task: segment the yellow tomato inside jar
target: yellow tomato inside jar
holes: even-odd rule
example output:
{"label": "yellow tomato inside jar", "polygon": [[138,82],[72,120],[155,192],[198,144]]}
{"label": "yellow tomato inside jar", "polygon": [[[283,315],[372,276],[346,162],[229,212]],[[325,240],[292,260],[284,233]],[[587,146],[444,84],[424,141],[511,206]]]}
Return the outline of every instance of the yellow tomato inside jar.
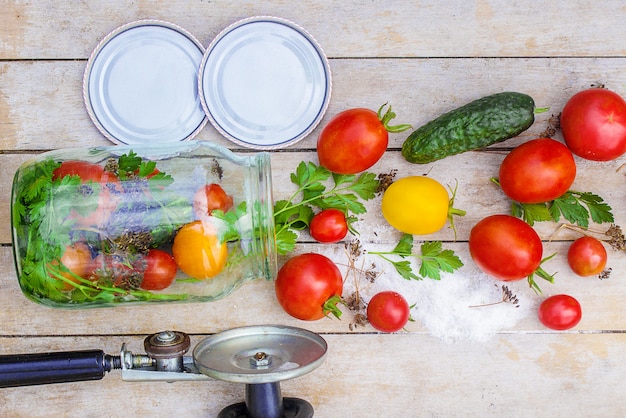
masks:
{"label": "yellow tomato inside jar", "polygon": [[425,235],[439,231],[446,223],[451,213],[463,216],[464,212],[451,207],[448,191],[437,181],[431,178],[423,176],[409,176],[395,181],[387,188],[382,197],[382,214],[390,225],[402,232],[414,235]]}
{"label": "yellow tomato inside jar", "polygon": [[217,236],[215,228],[211,223],[202,221],[195,221],[183,226],[177,233],[174,239],[172,250],[173,257],[179,269],[191,277],[198,279],[206,279],[214,277],[222,271],[226,263],[228,252],[226,243],[220,243]]}

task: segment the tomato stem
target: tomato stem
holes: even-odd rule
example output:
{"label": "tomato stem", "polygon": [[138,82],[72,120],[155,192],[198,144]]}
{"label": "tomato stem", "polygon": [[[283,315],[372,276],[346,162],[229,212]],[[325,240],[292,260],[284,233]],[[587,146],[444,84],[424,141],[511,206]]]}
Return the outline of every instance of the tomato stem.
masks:
{"label": "tomato stem", "polygon": [[543,263],[553,258],[556,254],[555,252],[549,256],[542,259],[537,269],[532,273],[527,278],[529,285],[537,294],[541,294],[542,292],[538,284],[535,282],[534,277],[536,275],[550,283],[554,283],[554,277],[557,273],[550,274],[544,270],[541,266]]}
{"label": "tomato stem", "polygon": [[393,125],[389,125],[389,122],[396,117],[396,113],[392,111],[390,104],[387,110],[383,115],[383,110],[387,105],[389,103],[384,103],[378,110],[377,114],[380,121],[388,132],[394,133],[398,133],[403,132],[409,129],[412,129],[412,125],[408,124]]}
{"label": "tomato stem", "polygon": [[333,295],[324,303],[322,308],[325,316],[330,317],[329,314],[331,314],[338,319],[340,319],[342,315],[342,312],[337,306],[338,303],[344,304],[343,299],[338,295]]}
{"label": "tomato stem", "polygon": [[454,216],[465,216],[467,211],[453,207],[456,194],[458,187],[458,181],[456,181],[456,184],[453,190],[449,185],[448,187],[452,194],[452,196],[449,202],[448,214],[447,217],[454,234],[456,242],[457,236],[457,231],[454,222]]}

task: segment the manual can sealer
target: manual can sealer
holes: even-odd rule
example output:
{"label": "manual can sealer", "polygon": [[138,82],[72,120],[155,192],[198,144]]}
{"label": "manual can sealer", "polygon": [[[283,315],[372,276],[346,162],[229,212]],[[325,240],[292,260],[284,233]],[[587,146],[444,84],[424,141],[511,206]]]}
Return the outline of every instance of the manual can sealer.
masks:
{"label": "manual can sealer", "polygon": [[264,325],[235,328],[218,333],[201,340],[194,348],[191,357],[184,354],[190,350],[190,337],[185,333],[173,331],[163,331],[146,337],[144,341],[145,354],[132,354],[123,343],[119,355],[109,355],[100,350],[91,350],[30,354],[6,355],[0,356],[0,388],[102,379],[107,372],[121,368],[123,381],[194,381],[215,379],[245,384],[245,401],[224,408],[217,417],[223,418],[256,417],[270,418],[287,417],[313,417],[313,408],[309,402],[298,398],[281,397],[280,381],[302,376],[312,371],[321,365],[327,353],[327,342],[319,335],[307,330],[293,327]]}

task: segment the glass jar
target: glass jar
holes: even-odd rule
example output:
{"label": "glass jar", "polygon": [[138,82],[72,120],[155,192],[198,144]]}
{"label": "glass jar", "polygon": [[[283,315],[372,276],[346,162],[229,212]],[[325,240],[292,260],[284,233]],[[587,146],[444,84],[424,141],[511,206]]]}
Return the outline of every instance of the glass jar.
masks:
{"label": "glass jar", "polygon": [[27,297],[45,305],[73,308],[111,306],[122,303],[211,301],[227,296],[244,283],[258,278],[273,279],[276,273],[276,248],[274,231],[270,160],[269,153],[236,155],[226,148],[204,141],[188,141],[169,145],[147,146],[114,146],[80,150],[69,149],[46,152],[23,164],[15,174],[12,191],[12,234],[15,264],[20,287]]}

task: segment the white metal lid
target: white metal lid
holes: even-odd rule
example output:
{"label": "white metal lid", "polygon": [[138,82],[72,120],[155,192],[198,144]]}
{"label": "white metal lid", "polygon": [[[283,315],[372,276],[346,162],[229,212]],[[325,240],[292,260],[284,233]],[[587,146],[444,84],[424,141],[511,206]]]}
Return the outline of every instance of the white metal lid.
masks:
{"label": "white metal lid", "polygon": [[238,144],[249,148],[266,150],[285,147],[299,141],[310,133],[321,120],[329,104],[332,84],[330,68],[324,52],[315,40],[304,29],[289,21],[275,17],[259,16],[238,21],[225,29],[211,42],[204,55],[198,74],[198,89],[202,105],[212,124],[225,137]]}
{"label": "white metal lid", "polygon": [[98,45],[90,56],[84,75],[83,86],[83,96],[89,115],[96,126],[109,140],[119,144],[157,143],[176,142],[193,138],[206,125],[207,119],[200,102],[197,89],[197,72],[205,50],[202,44],[185,30],[171,23],[155,20],[140,20],[123,25],[106,36]]}

